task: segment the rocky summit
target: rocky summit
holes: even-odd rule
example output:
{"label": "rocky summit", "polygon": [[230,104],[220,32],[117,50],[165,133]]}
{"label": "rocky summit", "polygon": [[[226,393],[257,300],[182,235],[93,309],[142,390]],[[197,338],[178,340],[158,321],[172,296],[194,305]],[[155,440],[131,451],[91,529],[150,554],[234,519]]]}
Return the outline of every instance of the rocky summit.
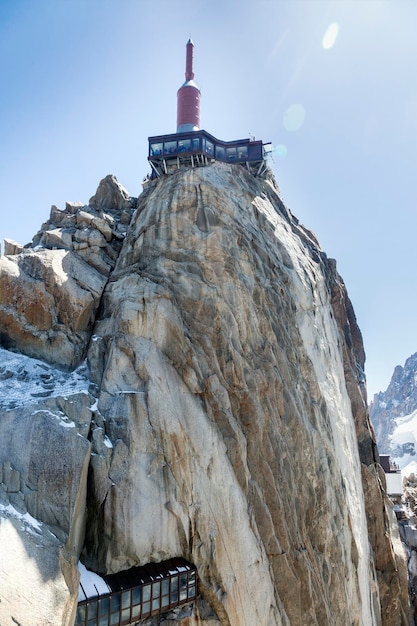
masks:
{"label": "rocky summit", "polygon": [[139,623],[192,626],[404,626],[409,623],[406,565],[391,504],[385,494],[383,475],[367,408],[362,339],[344,283],[310,231],[306,230],[284,205],[272,173],[257,177],[240,165],[214,163],[204,167],[185,169],[146,183],[139,199],[131,198],[112,176],[104,179],[88,205],[69,203],[63,212],[55,208],[29,247],[21,248],[10,241],[0,262],[1,391],[0,434],[0,619],[1,626],[73,626],[78,601],[79,561],[91,572],[104,576],[180,556],[197,567],[198,593],[195,602]]}
{"label": "rocky summit", "polygon": [[[386,390],[375,394],[370,405],[370,416],[375,429],[378,445],[381,452],[389,452],[403,467],[416,455],[415,440],[411,434],[414,428],[409,428],[407,433],[404,422],[410,422],[417,409],[417,352],[408,358],[403,366],[397,365],[394,370],[391,380]],[[403,427],[401,441],[397,442],[398,437],[393,436],[394,432],[399,426]]]}

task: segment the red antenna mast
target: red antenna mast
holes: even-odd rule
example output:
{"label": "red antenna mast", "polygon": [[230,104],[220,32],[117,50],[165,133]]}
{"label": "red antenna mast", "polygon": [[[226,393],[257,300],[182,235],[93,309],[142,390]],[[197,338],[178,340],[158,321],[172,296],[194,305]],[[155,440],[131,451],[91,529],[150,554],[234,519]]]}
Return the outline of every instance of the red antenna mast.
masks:
{"label": "red antenna mast", "polygon": [[190,37],[186,45],[186,61],[185,82],[180,88],[177,93],[177,133],[200,130],[200,100],[201,94],[199,89],[194,82],[193,61],[193,53],[194,45]]}

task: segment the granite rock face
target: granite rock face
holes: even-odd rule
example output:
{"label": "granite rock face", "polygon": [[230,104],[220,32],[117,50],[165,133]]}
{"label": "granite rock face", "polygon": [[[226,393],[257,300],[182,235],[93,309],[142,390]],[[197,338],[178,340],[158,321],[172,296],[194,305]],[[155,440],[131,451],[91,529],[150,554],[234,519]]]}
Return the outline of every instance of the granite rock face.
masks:
{"label": "granite rock face", "polygon": [[84,543],[86,512],[86,489],[91,449],[89,434],[95,401],[88,391],[90,383],[85,364],[70,374],[57,369],[41,361],[0,349],[0,610],[0,625],[7,626],[22,624],[26,626],[69,626],[73,624],[78,585],[77,562]]}
{"label": "granite rock face", "polygon": [[103,289],[116,260],[136,202],[123,188],[113,176],[108,176],[101,181],[96,193],[90,200],[90,205],[85,206],[80,203],[67,203],[65,211],[52,207],[49,221],[43,225],[42,230],[35,236],[31,245],[22,249],[15,244],[8,243],[4,249],[10,254],[0,258],[0,333],[2,345],[68,368],[77,367],[85,355]]}
{"label": "granite rock face", "polygon": [[[257,179],[239,165],[217,164],[183,171],[145,185],[114,267],[108,272],[86,338],[90,384],[84,421],[76,424],[78,446],[67,445],[68,457],[79,469],[68,483],[68,517],[62,516],[58,507],[53,520],[46,502],[38,515],[24,493],[14,506],[37,517],[61,539],[68,589],[65,608],[62,601],[55,623],[70,624],[74,616],[77,556],[94,572],[107,573],[180,555],[197,564],[200,597],[188,614],[167,615],[163,624],[204,625],[297,626],[396,626],[408,624],[406,567],[379,475],[378,454],[366,407],[363,341],[343,282],[312,233],[303,228],[284,206],[272,175]],[[47,402],[69,419],[83,396],[75,394],[71,408],[57,397],[40,399],[40,420]],[[104,188],[89,205],[95,210],[108,210],[115,198]],[[26,466],[17,456],[9,461],[25,486]],[[12,425],[16,409],[8,406],[0,417],[0,435],[8,419]],[[73,207],[78,219],[90,224],[80,207]],[[119,193],[120,211],[131,201]],[[52,349],[48,361],[63,364]],[[2,498],[11,503],[10,493],[4,488]],[[4,508],[3,516],[10,525],[12,516]],[[88,457],[89,472],[81,471]],[[94,245],[89,235],[85,250]]]}

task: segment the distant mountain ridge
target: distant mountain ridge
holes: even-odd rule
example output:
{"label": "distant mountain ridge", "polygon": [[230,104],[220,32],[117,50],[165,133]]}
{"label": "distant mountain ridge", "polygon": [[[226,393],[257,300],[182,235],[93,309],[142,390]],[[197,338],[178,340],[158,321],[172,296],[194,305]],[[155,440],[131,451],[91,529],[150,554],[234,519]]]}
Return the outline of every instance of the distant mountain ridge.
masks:
{"label": "distant mountain ridge", "polygon": [[[409,420],[401,419],[401,424],[410,421],[412,415],[417,409],[417,351],[406,360],[404,367],[399,365],[395,367],[393,375],[386,391],[375,394],[370,406],[370,416],[373,423],[380,452],[387,452],[400,459],[405,454],[415,451],[414,441],[402,441],[398,443],[395,434],[399,418],[410,416]],[[414,429],[410,426],[410,432]]]}

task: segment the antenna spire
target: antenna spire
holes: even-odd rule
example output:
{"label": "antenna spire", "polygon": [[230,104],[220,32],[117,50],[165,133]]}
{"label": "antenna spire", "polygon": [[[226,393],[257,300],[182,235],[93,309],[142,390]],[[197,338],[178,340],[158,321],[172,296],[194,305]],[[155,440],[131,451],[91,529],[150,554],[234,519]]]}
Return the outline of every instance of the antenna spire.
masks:
{"label": "antenna spire", "polygon": [[177,133],[184,132],[195,131],[200,129],[200,90],[194,82],[193,61],[193,55],[194,45],[191,36],[186,45],[186,61],[185,82],[180,88],[177,93]]}
{"label": "antenna spire", "polygon": [[193,80],[194,76],[193,69],[193,53],[194,45],[192,41],[191,37],[190,37],[186,45],[186,68],[185,75],[186,81]]}

